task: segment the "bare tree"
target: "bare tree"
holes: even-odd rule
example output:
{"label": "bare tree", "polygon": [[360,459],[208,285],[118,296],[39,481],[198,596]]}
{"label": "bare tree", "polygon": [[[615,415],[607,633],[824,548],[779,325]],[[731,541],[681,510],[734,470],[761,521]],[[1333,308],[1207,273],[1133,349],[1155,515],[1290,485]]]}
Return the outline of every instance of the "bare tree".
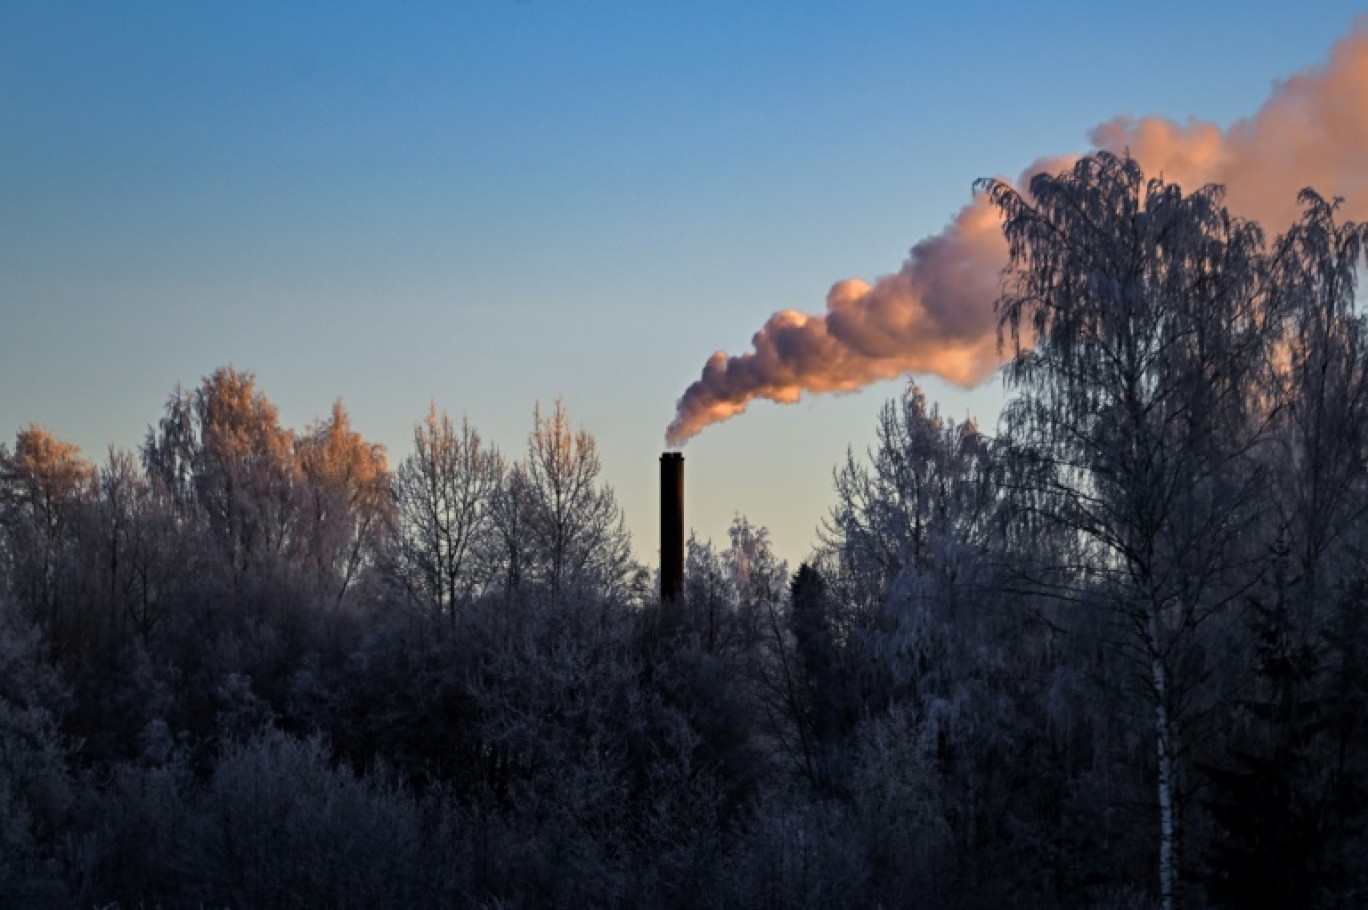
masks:
{"label": "bare tree", "polygon": [[414,451],[396,471],[395,486],[400,524],[397,573],[402,584],[412,596],[438,614],[454,617],[459,607],[487,581],[487,573],[479,560],[493,531],[495,500],[505,471],[499,453],[487,445],[465,418],[457,430],[449,416],[432,405],[425,420],[414,426]]}
{"label": "bare tree", "polygon": [[601,465],[595,440],[586,430],[573,428],[563,401],[557,400],[550,415],[543,415],[539,404],[534,410],[534,426],[528,440],[527,454],[518,476],[525,479],[518,500],[524,510],[526,538],[532,552],[531,569],[535,576],[555,597],[570,588],[594,586],[609,592],[621,590],[630,568],[630,539],[614,493],[600,478]]}
{"label": "bare tree", "polygon": [[514,597],[522,588],[524,580],[531,574],[533,549],[530,537],[531,489],[525,466],[515,461],[507,470],[494,491],[490,517],[494,533],[493,544],[488,555],[493,578],[497,578],[506,598]]}
{"label": "bare tree", "polygon": [[97,553],[90,554],[100,561],[96,569],[109,604],[146,646],[167,615],[174,592],[192,568],[197,555],[178,532],[174,514],[165,501],[154,496],[152,488],[129,452],[110,449],[108,460],[98,473],[99,495],[97,510]]}
{"label": "bare tree", "polygon": [[1240,594],[1250,575],[1243,535],[1253,524],[1261,481],[1249,456],[1267,424],[1253,394],[1271,349],[1273,321],[1265,296],[1267,271],[1260,229],[1227,213],[1219,187],[1206,187],[1189,194],[1159,178],[1147,181],[1133,159],[1097,153],[1058,175],[1038,174],[1026,196],[999,179],[979,182],[1003,216],[1011,255],[999,308],[1001,334],[1013,342],[1016,356],[1007,369],[1007,382],[1020,393],[1004,413],[1009,434],[1049,466],[1039,477],[1048,487],[1035,504],[1079,536],[1085,561],[1055,576],[1065,587],[1085,584],[1126,616],[1136,654],[1147,668],[1157,770],[1159,888],[1165,910],[1181,904],[1184,709],[1197,674],[1176,675],[1194,632],[1207,617]]}

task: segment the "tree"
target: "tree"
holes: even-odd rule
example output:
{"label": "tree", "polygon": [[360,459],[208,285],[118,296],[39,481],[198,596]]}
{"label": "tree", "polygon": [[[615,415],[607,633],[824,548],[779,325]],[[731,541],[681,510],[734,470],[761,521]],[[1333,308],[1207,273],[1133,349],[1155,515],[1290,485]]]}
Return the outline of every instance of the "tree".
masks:
{"label": "tree", "polygon": [[555,597],[572,589],[593,587],[613,593],[622,590],[630,566],[630,539],[613,490],[600,479],[601,465],[595,440],[586,430],[573,428],[564,403],[558,398],[551,413],[544,416],[539,405],[534,409],[534,424],[521,470],[510,479],[520,487],[509,492],[523,512],[523,524],[531,554],[530,568],[536,579]]}
{"label": "tree", "polygon": [[173,515],[165,502],[157,497],[130,453],[111,449],[107,461],[98,474],[97,536],[99,565],[96,573],[111,609],[128,624],[145,647],[167,616],[173,594],[196,555],[179,540]]}
{"label": "tree", "polygon": [[1264,436],[1265,421],[1250,390],[1256,388],[1271,351],[1274,321],[1266,296],[1267,267],[1260,229],[1227,213],[1220,188],[1208,186],[1189,194],[1159,178],[1146,181],[1137,162],[1100,152],[1058,175],[1038,174],[1025,195],[999,179],[978,183],[1002,214],[1011,257],[998,307],[1001,337],[1012,340],[1015,357],[1006,370],[1007,382],[1020,393],[1004,414],[1011,438],[1047,465],[1033,506],[1078,536],[1085,561],[1080,567],[1059,567],[1053,587],[1071,596],[1086,588],[1123,613],[1133,633],[1133,648],[1147,669],[1157,775],[1159,889],[1165,910],[1180,905],[1185,705],[1199,675],[1186,661],[1197,627],[1240,594],[1250,575],[1245,535],[1256,518],[1261,481],[1250,454]]}
{"label": "tree", "polygon": [[0,893],[17,906],[58,906],[72,901],[72,895],[64,893],[56,874],[60,864],[55,860],[70,833],[76,782],[70,770],[78,745],[62,733],[62,720],[71,702],[71,693],[55,668],[44,659],[45,646],[39,625],[22,616],[0,591]]}
{"label": "tree", "polygon": [[846,600],[870,620],[896,586],[910,574],[927,578],[938,593],[953,601],[958,588],[974,580],[965,559],[987,549],[998,499],[989,442],[972,421],[959,422],[944,419],[936,407],[928,407],[923,391],[910,380],[899,400],[887,402],[878,417],[875,445],[862,463],[849,451],[845,462],[835,473],[836,504],[824,525],[822,536],[825,553],[837,569],[833,582]]}
{"label": "tree", "polygon": [[686,551],[685,593],[682,614],[669,620],[697,638],[707,654],[734,661],[740,669],[752,669],[766,637],[770,609],[782,603],[787,585],[787,567],[774,556],[767,529],[753,524],[745,516],[736,515],[728,530],[730,545],[720,552],[710,541],[701,541],[690,533]]}
{"label": "tree", "polygon": [[79,447],[63,441],[42,427],[31,425],[17,434],[12,456],[0,448],[0,525],[4,538],[3,552],[8,553],[8,574],[12,591],[31,619],[49,627],[58,621],[59,598],[67,561],[74,558],[84,511],[93,498],[95,473],[93,466],[81,456]]}
{"label": "tree", "polygon": [[383,446],[366,442],[351,426],[347,413],[340,400],[335,403],[329,420],[315,424],[297,443],[296,451],[301,477],[300,493],[301,527],[298,546],[304,562],[333,595],[333,603],[340,603],[364,568],[375,564],[393,524],[394,504]]}
{"label": "tree", "polygon": [[493,492],[490,520],[494,529],[496,548],[490,559],[494,574],[499,578],[505,598],[511,598],[520,593],[525,578],[530,576],[534,550],[530,534],[530,523],[533,509],[531,484],[524,464],[515,461],[507,470]]}
{"label": "tree", "polygon": [[819,571],[804,563],[792,579],[790,620],[801,676],[793,706],[807,777],[820,793],[829,795],[846,791],[852,756],[852,737],[858,718],[858,701],[833,619],[834,605],[825,580]]}
{"label": "tree", "polygon": [[1356,305],[1357,271],[1368,245],[1368,225],[1335,222],[1338,201],[1327,201],[1309,189],[1302,192],[1303,215],[1280,240],[1274,277],[1284,331],[1275,368],[1278,411],[1277,450],[1279,526],[1295,547],[1296,585],[1305,619],[1327,619],[1314,615],[1323,599],[1326,576],[1349,574],[1344,545],[1358,533],[1368,509],[1368,333]]}
{"label": "tree", "polygon": [[1358,272],[1368,245],[1368,226],[1337,220],[1340,200],[1326,200],[1308,188],[1300,193],[1301,215],[1276,244],[1270,273],[1280,331],[1266,394],[1274,417],[1272,443],[1264,457],[1273,512],[1266,555],[1267,577],[1245,611],[1252,619],[1231,632],[1252,635],[1256,660],[1248,667],[1230,737],[1234,745],[1208,764],[1215,837],[1207,857],[1210,895],[1233,906],[1356,903],[1352,858],[1362,854],[1356,839],[1363,823],[1365,763],[1363,578],[1368,577],[1361,541],[1368,507],[1368,334],[1356,296]]}
{"label": "tree", "polygon": [[189,523],[200,525],[209,535],[238,594],[249,572],[271,571],[287,555],[295,527],[296,511],[297,463],[294,457],[294,434],[279,425],[277,409],[256,386],[254,374],[220,366],[192,393],[177,388],[167,403],[166,412],[156,431],[150,430],[142,452],[145,468],[160,492],[174,502]]}
{"label": "tree", "polygon": [[1363,788],[1337,766],[1330,703],[1324,696],[1324,646],[1297,643],[1298,632],[1282,598],[1270,605],[1254,600],[1248,610],[1255,632],[1257,667],[1253,696],[1242,699],[1248,727],[1228,752],[1224,766],[1205,769],[1212,782],[1208,805],[1217,829],[1208,857],[1208,891],[1219,905],[1234,907],[1322,907],[1327,887],[1343,877],[1331,849],[1344,836],[1345,820],[1362,807]]}
{"label": "tree", "polygon": [[503,461],[497,451],[485,445],[477,431],[464,418],[458,431],[445,411],[439,414],[433,404],[425,420],[413,427],[414,450],[396,472],[395,485],[400,524],[397,571],[402,585],[417,601],[429,605],[432,612],[454,618],[459,607],[487,581],[487,573],[479,562],[491,546],[495,498],[504,474]]}

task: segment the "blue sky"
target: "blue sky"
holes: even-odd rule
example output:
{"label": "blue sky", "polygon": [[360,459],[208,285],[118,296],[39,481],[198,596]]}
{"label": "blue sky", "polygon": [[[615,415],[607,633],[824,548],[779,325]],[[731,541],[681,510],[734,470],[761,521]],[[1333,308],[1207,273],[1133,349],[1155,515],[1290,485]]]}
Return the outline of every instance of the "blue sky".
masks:
{"label": "blue sky", "polygon": [[[1085,150],[1088,129],[1118,114],[1200,117],[1224,124],[1254,112],[1276,80],[1321,62],[1363,7],[1327,0],[1312,14],[1286,3],[940,3],[480,2],[428,4],[0,3],[0,435],[39,421],[100,459],[107,444],[135,447],[175,383],[193,384],[221,363],[252,370],[288,425],[303,426],[341,396],[363,434],[388,446],[392,465],[408,452],[408,430],[431,402],[469,419],[508,454],[519,452],[535,404],[563,396],[573,417],[595,434],[642,559],[655,562],[655,464],[676,399],[716,348],[738,353],[774,309],[818,312],[833,282],[896,272],[911,244],[943,227],[981,175],[1014,175],[1038,156]],[[885,382],[853,395],[754,406],[747,415],[710,428],[686,447],[690,525],[720,541],[734,512],[769,527],[782,556],[801,559],[830,500],[830,471],[848,446],[870,442],[875,411],[898,387]],[[996,383],[970,394],[928,380],[927,393],[955,417],[972,412],[991,428],[1001,396]]]}

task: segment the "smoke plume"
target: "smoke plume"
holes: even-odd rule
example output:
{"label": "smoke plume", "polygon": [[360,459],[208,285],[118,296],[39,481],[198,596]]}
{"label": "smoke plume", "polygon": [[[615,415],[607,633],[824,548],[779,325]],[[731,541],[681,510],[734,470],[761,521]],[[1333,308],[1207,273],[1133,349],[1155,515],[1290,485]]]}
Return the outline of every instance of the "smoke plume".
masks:
{"label": "smoke plume", "polygon": [[[870,285],[855,278],[839,282],[827,293],[826,314],[809,316],[789,309],[775,313],[752,338],[752,350],[737,356],[715,352],[677,403],[677,414],[665,433],[669,445],[680,445],[707,426],[739,414],[757,397],[792,404],[803,393],[850,391],[870,383],[908,373],[933,374],[968,388],[992,374],[1000,363],[993,306],[1008,255],[996,211],[980,196],[958,212],[944,231],[915,245],[901,270]],[[1368,217],[1368,23],[1367,19],[1336,44],[1326,67],[1303,72],[1280,84],[1256,114],[1223,130],[1212,122],[1191,120],[1184,124],[1157,117],[1113,119],[1088,135],[1094,149],[1130,154],[1149,173],[1192,189],[1208,183],[1225,184],[1230,209],[1276,232],[1296,216],[1298,191],[1309,185],[1326,197],[1344,196],[1348,217]],[[1073,159],[1042,159],[1023,172],[1020,187],[1035,173],[1063,170]]]}

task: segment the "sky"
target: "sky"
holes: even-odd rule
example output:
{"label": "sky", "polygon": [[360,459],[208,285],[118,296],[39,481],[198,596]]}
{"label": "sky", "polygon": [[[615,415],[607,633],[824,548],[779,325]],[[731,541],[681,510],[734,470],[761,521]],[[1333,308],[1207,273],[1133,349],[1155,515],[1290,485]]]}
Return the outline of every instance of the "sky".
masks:
{"label": "sky", "polygon": [[[677,401],[715,350],[739,354],[775,310],[821,313],[834,283],[896,274],[914,243],[938,233],[971,198],[976,177],[1015,176],[1036,159],[1087,151],[1093,128],[1120,115],[1205,119],[1224,127],[1253,114],[1282,80],[1325,61],[1365,7],[1324,0],[1313,11],[1286,2],[788,3],[500,0],[436,3],[76,3],[0,0],[0,439],[36,421],[101,460],[107,446],[136,448],[175,384],[193,385],[221,364],[252,371],[288,426],[303,428],[342,398],[358,431],[387,447],[392,467],[411,450],[411,429],[431,403],[469,421],[510,457],[522,453],[535,405],[562,397],[573,420],[593,433],[642,560],[656,564],[658,456]],[[761,401],[685,444],[687,524],[720,544],[734,514],[768,528],[778,553],[794,565],[808,554],[831,503],[832,468],[872,442],[876,412],[903,384],[895,378],[849,394],[808,396],[790,406]],[[994,376],[969,392],[933,377],[921,384],[947,415],[993,428],[1004,393]]]}

